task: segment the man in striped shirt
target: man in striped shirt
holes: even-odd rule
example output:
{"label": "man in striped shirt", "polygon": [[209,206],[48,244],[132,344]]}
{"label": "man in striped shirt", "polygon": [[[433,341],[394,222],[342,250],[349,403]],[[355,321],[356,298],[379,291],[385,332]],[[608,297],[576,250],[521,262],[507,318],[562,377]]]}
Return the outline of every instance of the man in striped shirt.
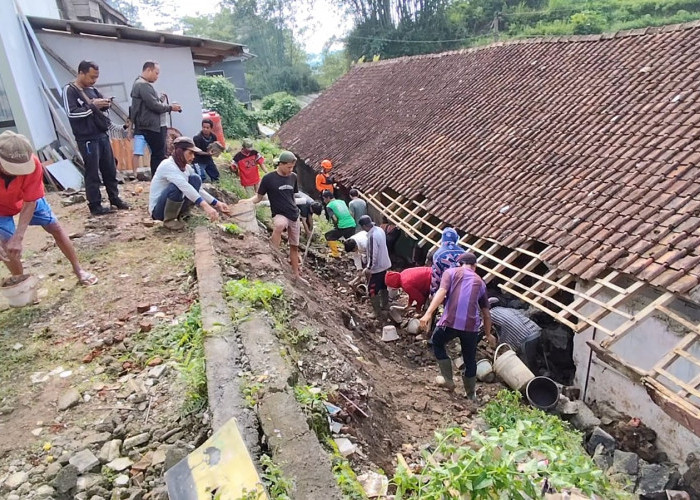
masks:
{"label": "man in striped shirt", "polygon": [[506,343],[510,345],[520,358],[533,372],[537,367],[536,358],[537,348],[541,334],[541,327],[534,322],[520,310],[496,305],[500,302],[495,298],[490,298],[488,302],[492,305],[490,312],[492,318],[492,322],[496,327],[498,331],[498,339],[499,343]]}
{"label": "man in striped shirt", "polygon": [[423,329],[427,329],[437,308],[445,301],[444,310],[432,335],[433,348],[441,374],[437,380],[437,384],[453,390],[455,386],[453,379],[452,364],[446,350],[447,343],[456,337],[460,339],[464,368],[462,376],[467,398],[476,401],[476,351],[482,317],[487,340],[495,348],[496,340],[491,333],[491,320],[486,285],[476,273],[476,256],[472,253],[463,253],[458,260],[459,267],[446,269],[442,276],[439,289],[435,294],[427,311],[420,321]]}

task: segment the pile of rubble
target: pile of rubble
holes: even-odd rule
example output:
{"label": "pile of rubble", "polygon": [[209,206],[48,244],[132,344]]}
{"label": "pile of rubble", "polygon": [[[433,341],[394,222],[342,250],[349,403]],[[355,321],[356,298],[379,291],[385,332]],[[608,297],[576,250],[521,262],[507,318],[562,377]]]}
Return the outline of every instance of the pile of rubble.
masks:
{"label": "pile of rubble", "polygon": [[570,400],[562,395],[556,411],[576,428],[584,433],[586,450],[592,457],[597,466],[609,477],[618,484],[625,485],[625,489],[643,499],[656,500],[664,500],[668,499],[681,500],[700,497],[700,460],[693,454],[689,455],[687,462],[688,470],[682,475],[680,466],[669,461],[667,455],[656,448],[656,433],[637,418],[633,418],[619,413],[607,404],[596,404],[595,412],[580,400]]}

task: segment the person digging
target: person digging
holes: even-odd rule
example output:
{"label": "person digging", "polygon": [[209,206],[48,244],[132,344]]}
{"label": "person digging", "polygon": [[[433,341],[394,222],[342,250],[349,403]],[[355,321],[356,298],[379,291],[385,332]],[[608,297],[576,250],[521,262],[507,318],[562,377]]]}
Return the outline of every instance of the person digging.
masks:
{"label": "person digging", "polygon": [[383,313],[388,309],[388,290],[385,281],[386,272],[390,269],[391,263],[387,249],[385,233],[381,228],[377,227],[369,216],[365,215],[359,219],[360,226],[363,231],[367,231],[367,263],[364,269],[364,273],[368,283],[368,291],[374,315],[377,320],[383,321]]}
{"label": "person digging", "polygon": [[336,258],[340,257],[341,238],[346,239],[352,237],[355,233],[356,223],[344,201],[335,198],[332,192],[325,190],[322,195],[322,199],[334,228],[324,234],[330,250],[331,257]]}
{"label": "person digging", "polygon": [[[71,264],[80,284],[88,286],[98,283],[98,278],[81,267],[74,247],[70,239],[58,221],[44,197],[43,170],[41,163],[34,153],[31,145],[25,137],[10,131],[5,131],[0,136],[0,258],[5,264],[13,277],[23,276],[23,265],[21,259],[24,235],[29,225],[38,225],[53,237],[58,247]],[[14,216],[19,214],[18,222],[15,227]]]}
{"label": "person digging", "polygon": [[197,152],[202,152],[195,145],[191,138],[182,136],[177,138],[173,142],[173,154],[158,166],[150,185],[149,206],[149,212],[154,220],[160,220],[164,222],[164,227],[171,230],[182,230],[186,225],[178,219],[192,204],[201,208],[213,223],[219,220],[219,213],[230,215],[230,209],[227,204],[218,200],[202,188],[202,180],[191,165]]}
{"label": "person digging", "polygon": [[482,318],[487,339],[492,347],[496,347],[496,338],[490,333],[492,325],[486,286],[482,279],[476,273],[476,256],[472,253],[463,253],[458,260],[458,267],[448,268],[442,275],[440,285],[426,312],[420,320],[422,330],[426,332],[437,308],[445,302],[444,310],[432,335],[433,349],[441,375],[435,379],[437,384],[451,391],[456,387],[453,378],[452,362],[447,353],[446,346],[452,339],[459,338],[464,366],[462,376],[467,398],[476,402],[476,350],[479,337],[480,322]]}
{"label": "person digging", "polygon": [[408,296],[408,301],[406,306],[392,306],[390,309],[390,315],[392,319],[398,323],[401,319],[402,313],[405,312],[415,303],[416,314],[422,313],[426,302],[429,296],[432,270],[431,267],[411,267],[400,272],[388,271],[386,274],[385,280],[387,287],[395,289],[403,289]]}

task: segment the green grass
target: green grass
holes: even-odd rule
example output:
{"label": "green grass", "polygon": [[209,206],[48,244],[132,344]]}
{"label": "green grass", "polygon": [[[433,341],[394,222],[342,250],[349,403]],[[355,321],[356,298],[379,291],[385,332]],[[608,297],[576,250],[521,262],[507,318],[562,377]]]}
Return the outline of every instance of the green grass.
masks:
{"label": "green grass", "polygon": [[183,414],[195,413],[206,407],[208,403],[207,384],[204,348],[205,333],[202,327],[201,310],[199,303],[195,303],[190,308],[188,312],[181,317],[176,325],[160,324],[137,341],[147,354],[147,359],[158,357],[174,360],[185,388],[186,393],[182,409]]}

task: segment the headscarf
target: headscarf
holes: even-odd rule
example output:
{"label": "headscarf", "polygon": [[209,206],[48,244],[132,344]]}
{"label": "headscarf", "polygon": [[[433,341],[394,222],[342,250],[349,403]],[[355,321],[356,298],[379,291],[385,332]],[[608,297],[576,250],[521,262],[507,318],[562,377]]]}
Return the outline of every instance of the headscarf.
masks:
{"label": "headscarf", "polygon": [[458,233],[452,228],[447,227],[443,231],[440,248],[434,253],[433,258],[431,278],[431,284],[430,293],[434,294],[439,288],[442,275],[445,270],[458,265],[458,259],[465,251],[456,244],[459,239]]}
{"label": "headscarf", "polygon": [[393,271],[387,271],[385,278],[385,283],[388,287],[397,289],[401,287],[401,273]]}

